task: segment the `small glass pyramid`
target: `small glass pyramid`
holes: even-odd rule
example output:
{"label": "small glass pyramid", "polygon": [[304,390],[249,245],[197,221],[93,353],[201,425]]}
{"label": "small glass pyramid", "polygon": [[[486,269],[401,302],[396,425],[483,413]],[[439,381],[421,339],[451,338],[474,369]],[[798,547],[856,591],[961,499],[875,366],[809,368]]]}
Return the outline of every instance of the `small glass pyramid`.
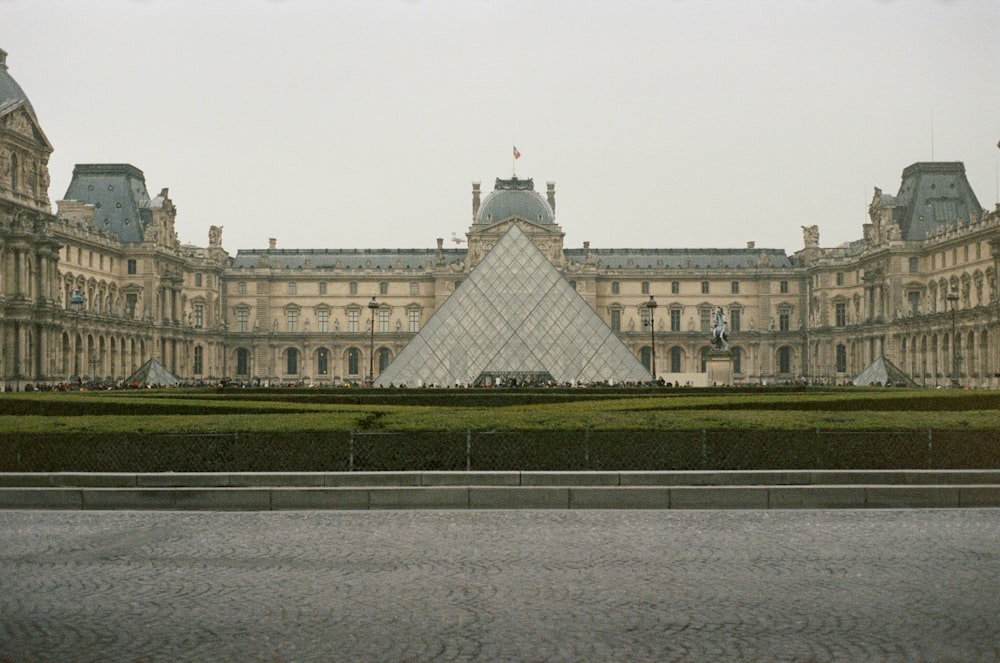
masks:
{"label": "small glass pyramid", "polygon": [[376,380],[375,386],[444,386],[494,384],[533,384],[551,382],[560,384],[639,383],[653,380],[649,373],[515,223]]}

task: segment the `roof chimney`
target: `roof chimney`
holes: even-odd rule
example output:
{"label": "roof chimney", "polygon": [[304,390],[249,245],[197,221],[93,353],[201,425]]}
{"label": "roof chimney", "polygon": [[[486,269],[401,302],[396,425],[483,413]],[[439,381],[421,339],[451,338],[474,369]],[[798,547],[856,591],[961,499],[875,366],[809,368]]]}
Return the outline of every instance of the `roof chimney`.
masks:
{"label": "roof chimney", "polygon": [[546,183],[547,191],[547,200],[550,207],[554,216],[555,214],[556,207],[555,200],[555,182],[550,181]]}
{"label": "roof chimney", "polygon": [[272,250],[276,249],[276,238],[269,238],[269,249]]}
{"label": "roof chimney", "polygon": [[583,248],[585,249],[589,249],[590,247],[590,242],[588,241],[584,241],[583,244]]}
{"label": "roof chimney", "polygon": [[748,241],[747,244],[746,248],[749,249],[754,249],[755,247],[755,241]]}
{"label": "roof chimney", "polygon": [[472,203],[472,214],[473,222],[475,222],[478,212],[480,205],[480,182],[472,182],[472,194],[473,198]]}

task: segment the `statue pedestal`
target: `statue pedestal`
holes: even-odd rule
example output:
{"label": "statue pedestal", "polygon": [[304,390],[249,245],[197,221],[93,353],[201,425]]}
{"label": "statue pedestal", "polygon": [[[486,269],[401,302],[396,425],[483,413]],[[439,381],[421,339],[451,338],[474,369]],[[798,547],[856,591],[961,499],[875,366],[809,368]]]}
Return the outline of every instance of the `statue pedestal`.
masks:
{"label": "statue pedestal", "polygon": [[733,383],[733,353],[728,350],[712,350],[708,353],[706,364],[707,382],[708,386],[731,386]]}

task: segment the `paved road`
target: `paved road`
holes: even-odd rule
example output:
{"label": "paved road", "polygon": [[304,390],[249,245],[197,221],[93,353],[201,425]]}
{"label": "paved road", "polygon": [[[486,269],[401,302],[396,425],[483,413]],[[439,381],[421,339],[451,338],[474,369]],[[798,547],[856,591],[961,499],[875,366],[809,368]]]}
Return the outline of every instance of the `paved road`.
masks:
{"label": "paved road", "polygon": [[557,511],[458,511],[243,513],[84,512],[0,511],[0,661],[298,661],[577,660],[1000,661],[1000,510],[911,511]]}

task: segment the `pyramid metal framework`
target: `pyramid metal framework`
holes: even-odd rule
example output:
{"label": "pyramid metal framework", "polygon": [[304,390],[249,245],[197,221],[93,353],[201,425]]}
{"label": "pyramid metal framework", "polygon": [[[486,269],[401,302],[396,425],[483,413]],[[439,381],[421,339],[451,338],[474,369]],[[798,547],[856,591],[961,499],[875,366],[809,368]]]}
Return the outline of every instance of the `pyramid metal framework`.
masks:
{"label": "pyramid metal framework", "polygon": [[520,384],[552,381],[562,384],[649,382],[653,377],[515,223],[376,380],[375,386],[453,386],[516,381]]}

